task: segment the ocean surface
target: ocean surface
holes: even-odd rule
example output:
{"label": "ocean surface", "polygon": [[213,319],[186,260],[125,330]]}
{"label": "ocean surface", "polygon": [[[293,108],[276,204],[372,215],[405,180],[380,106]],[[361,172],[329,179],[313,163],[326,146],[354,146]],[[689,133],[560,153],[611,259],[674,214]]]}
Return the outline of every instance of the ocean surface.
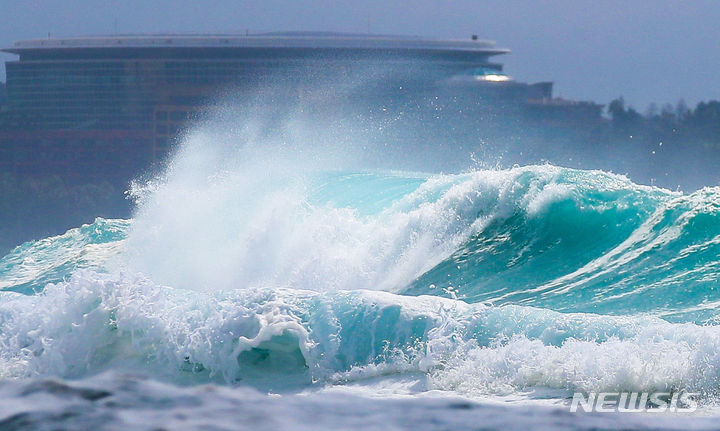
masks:
{"label": "ocean surface", "polygon": [[[370,170],[272,168],[260,163],[242,169],[190,150],[178,155],[162,178],[134,185],[131,194],[139,206],[132,220],[99,219],[61,235],[22,244],[0,260],[0,429],[5,430],[171,430],[504,429],[720,429],[720,187],[682,193],[638,184],[612,173],[543,165],[439,174]],[[699,392],[699,410],[691,414],[617,413],[570,413],[568,405],[574,392],[679,391]]]}

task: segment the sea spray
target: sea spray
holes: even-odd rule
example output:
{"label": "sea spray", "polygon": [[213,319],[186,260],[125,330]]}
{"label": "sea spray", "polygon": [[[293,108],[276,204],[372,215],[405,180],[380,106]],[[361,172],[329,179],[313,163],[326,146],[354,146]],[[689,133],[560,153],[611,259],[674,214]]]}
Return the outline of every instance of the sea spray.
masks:
{"label": "sea spray", "polygon": [[[134,222],[101,220],[61,236],[22,245],[2,260],[4,290],[0,304],[0,368],[6,378],[56,376],[79,379],[110,371],[139,373],[177,384],[213,383],[251,386],[276,392],[400,379],[415,390],[436,389],[471,396],[532,396],[548,389],[560,400],[576,391],[672,391],[678,388],[701,393],[703,403],[712,402],[718,389],[720,334],[715,326],[717,293],[715,289],[717,190],[708,188],[689,195],[634,184],[626,178],[598,171],[580,171],[545,165],[451,175],[429,175],[388,172],[307,171],[293,181],[275,181],[279,176],[237,174],[163,179],[149,190]],[[634,280],[633,265],[661,275],[652,283],[640,283],[628,290]],[[599,313],[606,300],[613,308]]]}

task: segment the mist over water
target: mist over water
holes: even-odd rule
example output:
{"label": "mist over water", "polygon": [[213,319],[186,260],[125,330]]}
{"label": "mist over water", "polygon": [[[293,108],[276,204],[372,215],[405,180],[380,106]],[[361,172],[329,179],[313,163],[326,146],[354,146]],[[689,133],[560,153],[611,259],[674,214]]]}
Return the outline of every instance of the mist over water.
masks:
{"label": "mist over water", "polygon": [[[534,142],[518,127],[517,139],[499,137],[498,129],[479,131],[470,111],[439,101],[406,96],[381,104],[370,90],[397,70],[378,70],[361,80],[316,77],[299,90],[281,80],[251,93],[232,93],[214,103],[215,110],[187,131],[160,174],[136,180],[129,193],[138,205],[132,220],[104,220],[17,248],[0,261],[0,376],[14,382],[0,392],[17,405],[37,393],[73,392],[87,402],[89,389],[106,388],[95,408],[110,415],[138,408],[130,402],[143,392],[158,410],[181,411],[188,396],[201,415],[234,400],[242,390],[264,410],[276,402],[253,391],[281,394],[299,410],[336,399],[338,391],[350,394],[332,409],[362,410],[375,397],[408,397],[412,405],[438,405],[447,422],[458,413],[445,401],[463,397],[473,402],[528,401],[541,420],[556,414],[543,405],[561,406],[574,391],[668,391],[682,388],[701,393],[704,409],[716,405],[720,378],[717,275],[720,264],[720,190],[711,187],[687,193],[634,183],[631,178],[601,170],[582,170],[550,163],[513,165],[524,160],[571,160],[590,168],[622,159],[616,154],[578,160],[593,150]],[[592,417],[564,422],[565,429],[597,424]],[[73,403],[51,398],[57,412],[73,408]],[[488,403],[490,414],[515,415]],[[527,427],[527,422],[509,420],[508,429]],[[380,409],[403,410],[395,399]],[[204,383],[224,386],[198,393]],[[670,421],[667,428],[682,429],[683,423]]]}

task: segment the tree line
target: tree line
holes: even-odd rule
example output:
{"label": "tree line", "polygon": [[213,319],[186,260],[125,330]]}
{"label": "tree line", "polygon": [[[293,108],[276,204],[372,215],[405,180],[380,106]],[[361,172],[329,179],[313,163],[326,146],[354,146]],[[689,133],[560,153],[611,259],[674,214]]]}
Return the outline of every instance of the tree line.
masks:
{"label": "tree line", "polygon": [[641,114],[631,106],[627,106],[623,98],[620,97],[609,103],[607,110],[612,130],[617,135],[625,135],[654,140],[662,140],[667,143],[676,143],[691,144],[714,147],[720,150],[720,101],[699,102],[694,109],[689,108],[685,102],[681,100],[674,105],[667,104],[659,108],[655,104],[651,104],[645,113]]}

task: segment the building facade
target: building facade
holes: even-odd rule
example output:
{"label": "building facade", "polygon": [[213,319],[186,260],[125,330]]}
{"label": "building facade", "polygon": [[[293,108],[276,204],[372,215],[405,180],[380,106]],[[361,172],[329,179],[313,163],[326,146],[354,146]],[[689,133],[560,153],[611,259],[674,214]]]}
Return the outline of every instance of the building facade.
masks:
{"label": "building facade", "polygon": [[6,107],[0,116],[0,162],[8,169],[27,171],[34,166],[64,172],[73,165],[89,165],[100,175],[124,175],[165,156],[173,139],[191,119],[197,117],[226,91],[278,84],[294,97],[304,97],[323,82],[365,82],[369,90],[358,92],[369,101],[410,95],[416,98],[442,97],[456,102],[486,99],[491,107],[519,106],[528,101],[552,98],[552,83],[532,85],[517,83],[502,73],[502,65],[493,61],[493,57],[509,52],[491,42],[469,38],[465,40],[431,40],[423,38],[312,33],[279,33],[258,35],[181,35],[93,37],[20,41],[3,51],[19,56],[17,60],[7,62]]}

